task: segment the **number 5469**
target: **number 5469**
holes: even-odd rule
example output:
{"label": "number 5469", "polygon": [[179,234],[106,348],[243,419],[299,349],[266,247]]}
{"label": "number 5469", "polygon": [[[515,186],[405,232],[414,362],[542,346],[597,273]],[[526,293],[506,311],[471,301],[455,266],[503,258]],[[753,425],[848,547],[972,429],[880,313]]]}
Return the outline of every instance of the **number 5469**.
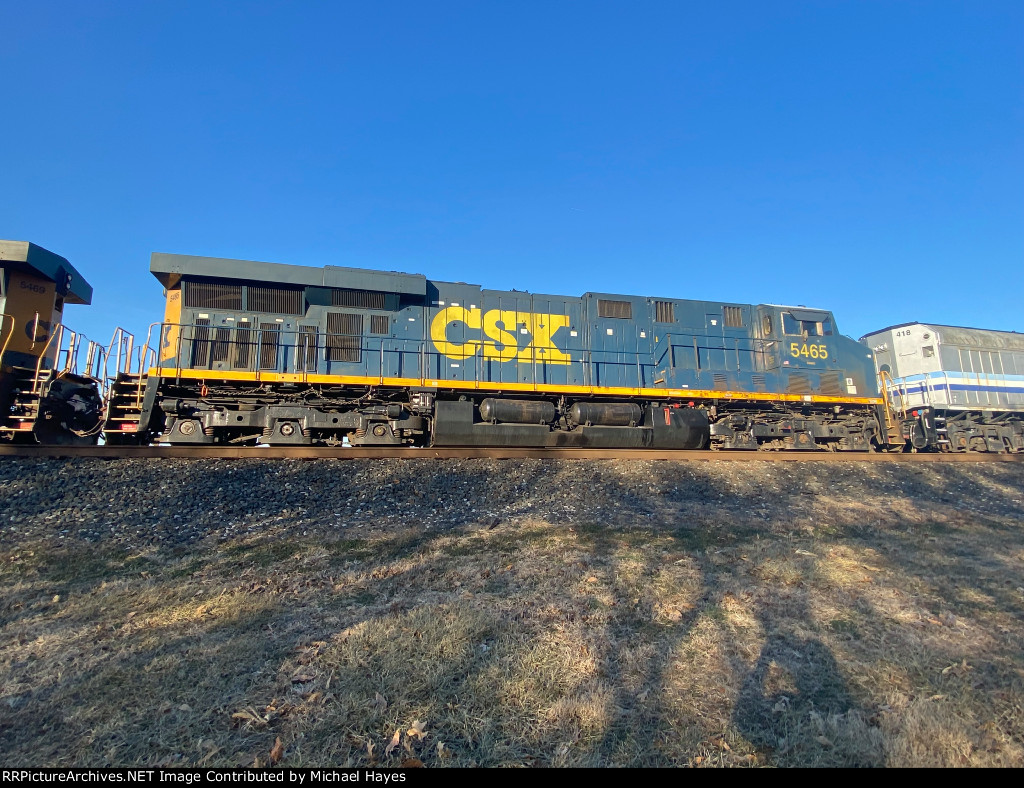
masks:
{"label": "number 5469", "polygon": [[821,344],[803,344],[792,342],[790,348],[790,353],[792,357],[797,358],[802,357],[806,358],[808,357],[816,359],[828,359],[827,345]]}

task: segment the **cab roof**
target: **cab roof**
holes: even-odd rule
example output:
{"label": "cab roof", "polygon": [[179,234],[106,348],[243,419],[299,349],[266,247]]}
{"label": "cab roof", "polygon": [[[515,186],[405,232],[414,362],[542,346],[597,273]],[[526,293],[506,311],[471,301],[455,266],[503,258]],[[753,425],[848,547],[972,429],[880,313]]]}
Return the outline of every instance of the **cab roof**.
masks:
{"label": "cab roof", "polygon": [[31,242],[7,240],[0,240],[0,267],[26,272],[55,283],[57,293],[63,297],[66,303],[91,304],[93,288],[67,259]]}

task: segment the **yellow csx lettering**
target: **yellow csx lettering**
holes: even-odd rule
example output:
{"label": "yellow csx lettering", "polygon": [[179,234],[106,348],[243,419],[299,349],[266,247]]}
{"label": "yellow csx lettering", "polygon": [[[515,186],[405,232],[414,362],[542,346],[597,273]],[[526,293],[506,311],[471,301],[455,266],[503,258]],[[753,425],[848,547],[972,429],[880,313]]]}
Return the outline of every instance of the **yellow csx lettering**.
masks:
{"label": "yellow csx lettering", "polygon": [[[438,351],[449,358],[462,359],[472,357],[482,348],[482,357],[505,362],[515,360],[519,363],[539,361],[544,363],[567,365],[572,359],[552,342],[552,337],[559,329],[570,326],[570,316],[538,313],[523,313],[512,310],[491,310],[469,309],[459,306],[452,306],[438,311],[431,323],[431,337]],[[447,334],[449,325],[460,322],[470,329],[481,329],[486,339],[470,339],[462,343],[449,342]],[[519,326],[523,326],[531,336],[531,341],[525,348],[519,348],[517,333]]]}

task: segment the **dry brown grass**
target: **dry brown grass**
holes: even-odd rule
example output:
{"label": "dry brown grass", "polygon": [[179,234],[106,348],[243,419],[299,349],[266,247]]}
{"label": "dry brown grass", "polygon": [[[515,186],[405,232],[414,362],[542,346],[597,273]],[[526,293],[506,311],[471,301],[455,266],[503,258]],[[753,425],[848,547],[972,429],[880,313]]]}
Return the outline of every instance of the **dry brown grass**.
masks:
{"label": "dry brown grass", "polygon": [[[0,571],[0,742],[6,763],[24,765],[246,765],[264,761],[278,736],[286,747],[282,765],[399,765],[417,760],[429,766],[753,766],[1024,766],[1024,555],[1019,512],[1000,517],[932,504],[928,491],[911,501],[867,500],[859,493],[796,497],[761,515],[763,488],[738,478],[722,489],[750,506],[743,517],[711,506],[682,520],[658,516],[636,526],[560,525],[530,519],[432,534],[416,528],[353,539],[323,532],[281,541],[261,536],[192,548],[130,553],[96,544],[71,543],[60,551],[18,542],[4,546]],[[1019,476],[992,483],[991,496],[1020,500]]]}

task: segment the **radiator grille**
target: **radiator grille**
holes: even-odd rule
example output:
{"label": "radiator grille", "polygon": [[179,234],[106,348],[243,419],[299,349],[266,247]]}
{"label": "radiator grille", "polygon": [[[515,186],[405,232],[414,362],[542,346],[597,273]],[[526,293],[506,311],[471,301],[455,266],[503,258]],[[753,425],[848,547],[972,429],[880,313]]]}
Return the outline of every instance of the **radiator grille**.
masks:
{"label": "radiator grille", "polygon": [[327,326],[328,334],[326,339],[327,355],[328,361],[354,362],[360,362],[362,323],[362,314],[339,313],[328,313],[327,320]]}
{"label": "radiator grille", "polygon": [[277,314],[300,315],[305,314],[304,291],[300,288],[264,287],[265,286],[248,285],[247,290],[247,303],[248,311]]}
{"label": "radiator grille", "polygon": [[214,363],[222,363],[228,360],[230,348],[230,339],[231,329],[224,327],[215,328],[211,360]]}
{"label": "radiator grille", "polygon": [[674,312],[674,302],[659,301],[655,301],[655,318],[656,322],[671,323],[675,323]]}
{"label": "radiator grille", "polygon": [[385,309],[389,308],[387,304],[389,294],[382,292],[341,289],[333,289],[332,294],[332,306],[337,306],[368,309]]}
{"label": "radiator grille", "polygon": [[238,326],[235,332],[235,354],[233,367],[237,369],[248,369],[252,357],[253,347],[253,334],[250,321],[243,319],[238,322]]}
{"label": "radiator grille", "polygon": [[621,301],[598,299],[598,313],[600,318],[632,319],[632,306],[631,302],[625,301]]}
{"label": "radiator grille", "polygon": [[242,286],[189,280],[185,280],[182,286],[184,307],[189,308],[214,309],[224,311],[238,311],[242,309]]}
{"label": "radiator grille", "polygon": [[826,372],[820,374],[820,393],[829,396],[841,396],[846,393],[839,372]]}
{"label": "radiator grille", "polygon": [[300,332],[298,336],[298,343],[296,363],[298,369],[307,372],[316,371],[317,365],[317,326],[300,326]]}
{"label": "radiator grille", "polygon": [[386,315],[370,315],[370,333],[377,335],[386,335],[390,333],[390,318]]}
{"label": "radiator grille", "polygon": [[741,307],[727,306],[723,306],[724,320],[724,326],[727,327],[739,328],[743,327],[743,316]]}
{"label": "radiator grille", "polygon": [[209,339],[210,335],[210,331],[209,327],[210,322],[208,318],[197,318],[193,330],[192,360],[191,365],[194,368],[203,368],[209,366],[210,343]]}
{"label": "radiator grille", "polygon": [[280,334],[280,324],[276,323],[260,323],[261,334],[260,339],[259,369],[276,369]]}
{"label": "radiator grille", "polygon": [[811,394],[811,389],[810,380],[806,374],[801,372],[791,372],[788,374],[787,389],[787,393],[798,394]]}

